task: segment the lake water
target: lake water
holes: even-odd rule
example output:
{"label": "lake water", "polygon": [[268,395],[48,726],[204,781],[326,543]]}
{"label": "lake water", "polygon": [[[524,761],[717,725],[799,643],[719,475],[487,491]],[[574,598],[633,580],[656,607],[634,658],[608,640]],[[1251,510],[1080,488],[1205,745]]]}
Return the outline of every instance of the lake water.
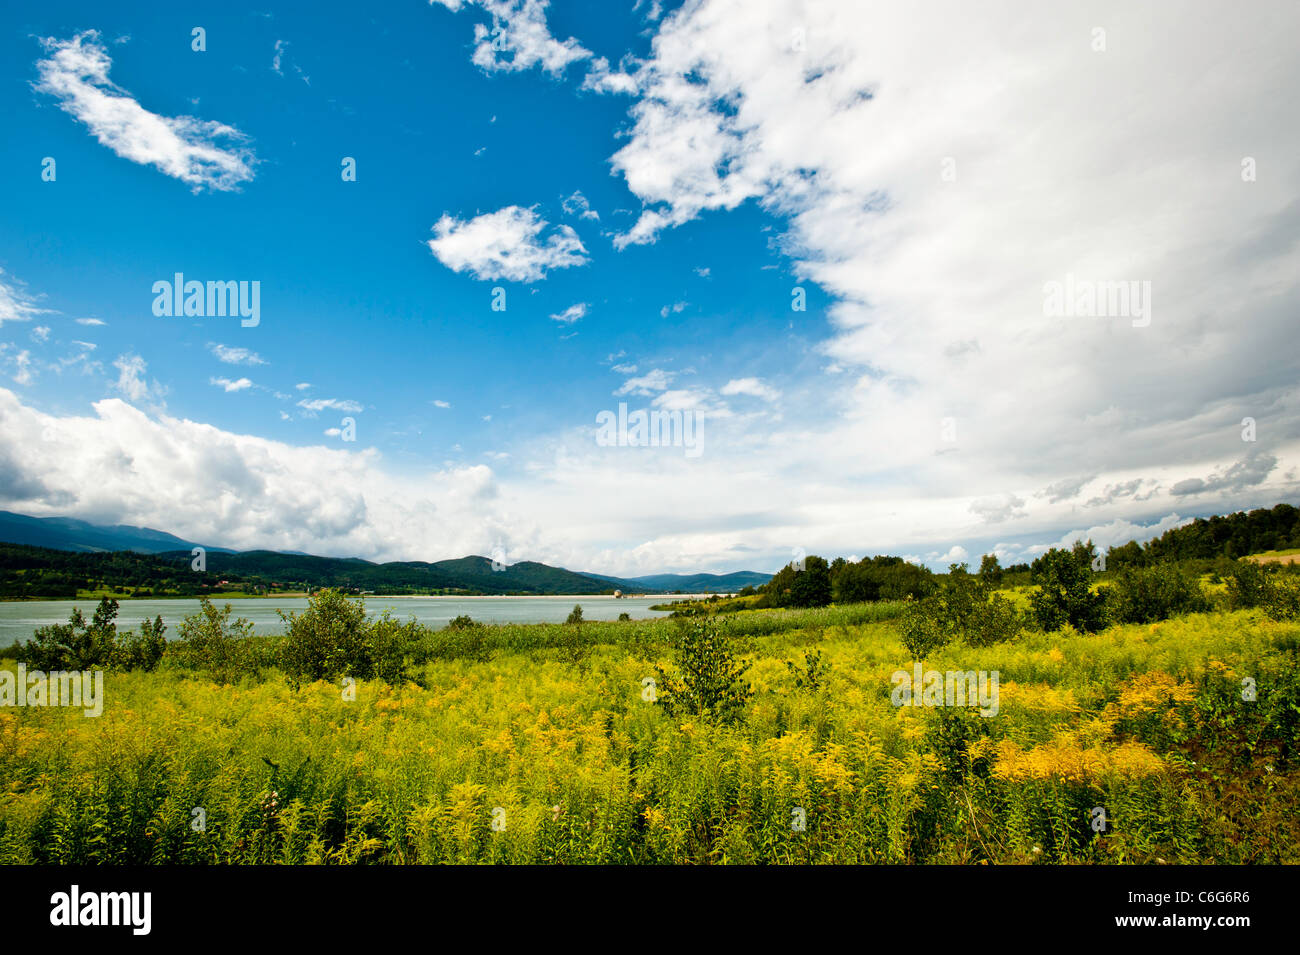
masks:
{"label": "lake water", "polygon": [[[564,622],[576,603],[582,606],[585,620],[616,620],[621,613],[628,613],[634,620],[664,616],[667,612],[649,610],[651,605],[684,598],[684,594],[670,597],[555,596],[519,597],[367,597],[365,603],[368,614],[377,615],[388,609],[399,621],[413,618],[437,630],[459,615],[468,615],[481,623],[523,623]],[[66,623],[73,608],[78,606],[89,621],[99,601],[94,600],[0,601],[0,647],[31,638],[36,627],[54,623]],[[133,599],[119,601],[118,631],[137,630],[141,621],[160,615],[167,627],[166,638],[175,639],[182,619],[200,609],[198,599]],[[280,634],[284,628],[275,610],[302,612],[307,606],[307,598],[245,598],[213,601],[219,608],[228,602],[233,608],[232,619],[241,616],[253,622],[257,634]]]}

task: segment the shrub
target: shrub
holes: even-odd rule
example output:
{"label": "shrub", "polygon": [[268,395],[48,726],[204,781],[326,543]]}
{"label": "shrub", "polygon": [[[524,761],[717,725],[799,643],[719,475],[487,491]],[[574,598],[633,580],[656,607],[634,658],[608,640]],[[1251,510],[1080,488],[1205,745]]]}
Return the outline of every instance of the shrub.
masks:
{"label": "shrub", "polygon": [[115,667],[127,670],[142,670],[148,672],[154,671],[165,654],[167,646],[164,634],[166,629],[159,614],[153,621],[143,620],[138,634],[129,632],[123,635],[117,645],[113,661]]}
{"label": "shrub", "polygon": [[351,600],[338,589],[324,589],[311,596],[308,609],[301,614],[280,614],[288,629],[281,649],[281,664],[291,685],[298,688],[302,683],[323,680],[334,682],[346,676],[356,679],[382,679],[396,684],[406,679],[407,654],[421,633],[418,623],[399,624],[386,614],[377,621],[371,621],[366,614],[363,600]]}
{"label": "shrub", "polygon": [[794,679],[796,689],[806,690],[816,693],[822,686],[825,678],[829,671],[829,665],[823,661],[821,650],[809,650],[805,652],[803,667],[789,660],[783,662]]}
{"label": "shrub", "polygon": [[1266,585],[1269,572],[1259,563],[1253,560],[1243,559],[1235,561],[1225,577],[1230,608],[1234,610],[1258,607],[1263,604],[1266,596]]}
{"label": "shrub", "polygon": [[1270,574],[1265,581],[1264,594],[1262,606],[1267,616],[1275,620],[1294,620],[1300,617],[1300,581],[1292,577],[1284,578],[1279,574]]}
{"label": "shrub", "polygon": [[1067,623],[1081,632],[1094,632],[1104,628],[1106,621],[1106,595],[1091,591],[1091,545],[1084,547],[1077,544],[1072,552],[1053,548],[1034,561],[1033,574],[1039,589],[1030,596],[1032,613],[1043,630],[1051,632],[1060,629]]}
{"label": "shrub", "polygon": [[575,606],[565,621],[567,625],[579,625],[583,623],[583,612],[580,604]]}
{"label": "shrub", "polygon": [[87,623],[80,609],[74,607],[67,624],[54,624],[36,628],[33,638],[22,647],[19,659],[29,667],[47,672],[60,671],[81,671],[112,666],[117,652],[115,619],[118,612],[118,601],[103,597],[94,613],[91,622]]}
{"label": "shrub", "polygon": [[933,598],[926,598],[921,600],[908,600],[898,625],[902,642],[914,660],[923,660],[930,653],[948,644],[951,635],[941,624],[936,611],[936,604]]}
{"label": "shrub", "polygon": [[626,612],[621,612],[617,618],[618,622],[630,622],[631,620],[630,614]]}
{"label": "shrub", "polygon": [[202,597],[198,611],[186,617],[179,627],[179,642],[173,649],[173,657],[180,668],[202,674],[215,683],[233,684],[245,675],[257,676],[258,670],[248,639],[253,635],[253,623],[241,617],[231,623],[232,606],[228,603],[219,611],[208,598]]}
{"label": "shrub", "polygon": [[1116,575],[1109,595],[1113,618],[1119,622],[1140,624],[1164,620],[1178,614],[1209,611],[1212,605],[1202,592],[1198,581],[1172,564],[1154,564],[1146,567],[1127,566]]}
{"label": "shrub", "polygon": [[733,722],[743,718],[745,707],[754,690],[744,678],[750,663],[737,664],[732,650],[715,620],[705,620],[682,629],[674,647],[674,662],[681,676],[672,675],[656,664],[660,690],[658,701],[672,718],[688,715],[715,722]]}

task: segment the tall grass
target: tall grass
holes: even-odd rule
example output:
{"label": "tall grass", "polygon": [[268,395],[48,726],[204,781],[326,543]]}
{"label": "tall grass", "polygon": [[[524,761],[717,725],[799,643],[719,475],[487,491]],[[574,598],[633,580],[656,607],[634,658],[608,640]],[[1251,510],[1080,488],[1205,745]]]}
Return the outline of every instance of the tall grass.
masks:
{"label": "tall grass", "polygon": [[[227,687],[172,669],[108,673],[103,717],[57,709],[0,707],[0,863],[855,862],[1296,862],[1300,853],[1300,789],[1297,785],[1300,624],[1271,621],[1258,611],[1198,614],[1149,625],[1117,626],[1087,637],[1066,630],[979,648],[951,644],[924,661],[926,668],[1000,671],[1000,712],[987,720],[966,709],[893,707],[890,675],[913,665],[892,622],[897,606],[868,606],[739,614],[722,622],[749,667],[754,697],[736,726],[672,720],[643,694],[656,662],[666,663],[678,623],[668,620],[581,624],[591,650],[581,668],[566,654],[564,625],[484,627],[490,660],[448,644],[418,667],[423,686],[360,681],[350,701],[344,687],[318,682],[294,691],[275,673]],[[816,690],[800,689],[789,666],[814,644],[829,668]],[[1099,833],[1090,824],[1095,807],[1104,807],[1110,825]],[[1255,701],[1242,699],[1244,678],[1254,680]]]}

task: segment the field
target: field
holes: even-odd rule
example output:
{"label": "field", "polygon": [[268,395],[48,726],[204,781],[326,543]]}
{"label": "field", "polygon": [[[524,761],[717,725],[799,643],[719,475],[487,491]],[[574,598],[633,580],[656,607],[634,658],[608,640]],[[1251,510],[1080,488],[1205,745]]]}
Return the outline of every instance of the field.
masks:
{"label": "field", "polygon": [[[0,863],[411,863],[447,862],[778,863],[1218,863],[1295,862],[1300,854],[1300,791],[1295,762],[1300,695],[1296,664],[1300,627],[1248,611],[1195,614],[1150,625],[1112,627],[1098,634],[1028,632],[1014,643],[944,648],[925,661],[926,668],[1000,672],[999,713],[986,719],[970,708],[893,706],[891,673],[913,667],[896,629],[897,603],[736,615],[723,623],[755,693],[734,725],[672,718],[644,696],[656,662],[667,664],[678,621],[488,627],[472,658],[432,659],[422,665],[421,685],[362,681],[349,691],[322,681],[294,690],[275,672],[226,687],[171,669],[107,673],[103,716],[55,707],[0,709]],[[823,672],[808,673],[809,651],[820,652]]]}

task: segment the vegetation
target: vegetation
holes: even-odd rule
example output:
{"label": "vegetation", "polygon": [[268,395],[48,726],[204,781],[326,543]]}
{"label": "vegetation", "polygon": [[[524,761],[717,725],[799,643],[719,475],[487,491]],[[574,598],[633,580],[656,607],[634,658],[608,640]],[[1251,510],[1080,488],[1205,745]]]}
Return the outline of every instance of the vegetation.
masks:
{"label": "vegetation", "polygon": [[[165,646],[160,620],[119,635],[114,601],[103,601],[93,618],[41,629],[17,653],[30,666],[107,669],[102,717],[63,707],[0,706],[0,863],[409,863],[442,862],[649,863],[1300,863],[1300,572],[1222,556],[1122,561],[1104,571],[1091,543],[1047,551],[1030,567],[1003,567],[989,554],[974,575],[962,564],[935,575],[891,558],[849,563],[813,559],[751,595],[688,605],[682,617],[584,622],[577,607],[567,623],[489,626],[461,616],[440,631],[369,614],[340,590],[320,591],[279,637],[260,637],[206,599]],[[890,692],[896,675],[920,663],[927,671],[998,674],[997,714],[957,705],[897,706]],[[872,599],[818,606],[827,588]],[[1093,828],[1099,807],[1110,825]]]}
{"label": "vegetation", "polygon": [[[360,678],[350,700],[338,682],[304,682],[296,691],[275,667],[231,685],[173,663],[174,642],[155,672],[110,670],[102,718],[63,708],[0,708],[0,863],[871,862],[1295,863],[1300,860],[1300,622],[1271,620],[1261,609],[1188,614],[1157,623],[1115,625],[1096,635],[1026,629],[1013,640],[980,647],[955,639],[926,658],[929,668],[1000,671],[1000,713],[988,720],[960,708],[891,706],[889,674],[912,663],[899,632],[899,604],[884,616],[863,607],[753,612],[732,618],[585,623],[591,666],[581,675],[563,660],[564,625],[461,628],[422,635],[425,641],[477,630],[498,652],[488,664],[447,653],[417,666],[425,685]],[[669,672],[654,703],[643,692],[656,667]],[[1113,823],[1100,833],[1089,824],[1098,805]],[[795,807],[807,813],[803,832],[790,826]],[[504,830],[490,827],[496,807],[504,810]],[[204,809],[206,826],[194,828],[194,808]]]}

